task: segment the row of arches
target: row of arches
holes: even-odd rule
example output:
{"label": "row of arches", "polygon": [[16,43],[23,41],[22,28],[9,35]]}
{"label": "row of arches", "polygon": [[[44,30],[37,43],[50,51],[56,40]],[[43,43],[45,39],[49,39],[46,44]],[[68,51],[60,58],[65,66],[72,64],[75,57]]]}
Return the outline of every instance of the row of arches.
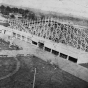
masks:
{"label": "row of arches", "polygon": [[78,59],[71,56],[69,56],[61,52],[57,51],[56,50],[45,46],[44,43],[32,41],[32,44],[39,47],[39,48],[51,53],[56,56],[58,56],[64,59],[66,59],[72,62],[77,63]]}
{"label": "row of arches", "polygon": [[14,32],[13,33],[13,38],[15,38],[19,39],[23,41],[30,42],[31,39],[28,35],[28,37],[24,35],[22,35],[18,33],[18,34]]}

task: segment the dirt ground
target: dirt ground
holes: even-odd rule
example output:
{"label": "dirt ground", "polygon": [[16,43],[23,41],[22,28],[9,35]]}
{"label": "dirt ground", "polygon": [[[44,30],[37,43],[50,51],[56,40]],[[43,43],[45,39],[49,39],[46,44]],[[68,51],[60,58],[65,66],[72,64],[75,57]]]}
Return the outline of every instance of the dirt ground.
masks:
{"label": "dirt ground", "polygon": [[0,88],[33,88],[33,82],[34,70],[36,67],[36,73],[35,84],[35,88],[88,88],[88,83],[68,73],[64,71],[63,71],[58,67],[54,65],[49,64],[49,63],[42,60],[34,56],[29,56],[25,57],[17,57],[18,59],[21,63],[21,65],[19,71],[15,74],[9,78],[8,77],[9,81],[6,82],[6,80],[4,81],[3,79],[3,84],[5,81],[5,84],[1,85]]}

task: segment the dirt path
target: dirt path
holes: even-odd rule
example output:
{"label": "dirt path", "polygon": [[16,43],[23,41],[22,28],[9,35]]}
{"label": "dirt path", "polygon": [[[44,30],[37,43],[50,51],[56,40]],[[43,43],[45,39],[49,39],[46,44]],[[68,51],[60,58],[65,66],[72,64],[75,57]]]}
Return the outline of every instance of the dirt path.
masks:
{"label": "dirt path", "polygon": [[8,75],[5,76],[0,78],[0,80],[4,79],[11,76],[16,73],[19,69],[20,67],[20,63],[17,58],[13,58],[16,60],[17,64],[16,63],[16,68],[13,72],[8,74]]}

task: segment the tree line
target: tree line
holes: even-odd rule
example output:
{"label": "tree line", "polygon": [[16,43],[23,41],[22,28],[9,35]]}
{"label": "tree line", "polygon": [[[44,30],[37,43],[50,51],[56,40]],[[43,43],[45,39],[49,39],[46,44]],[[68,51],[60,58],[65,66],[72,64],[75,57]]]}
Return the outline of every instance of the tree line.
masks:
{"label": "tree line", "polygon": [[[0,12],[4,15],[9,15],[9,13],[17,13],[22,14],[22,17],[25,18],[34,20],[38,18],[37,17],[34,12],[27,9],[25,10],[21,8],[12,7],[14,8],[12,8],[8,6],[1,5],[0,8]],[[42,14],[41,18],[45,17],[43,16]]]}

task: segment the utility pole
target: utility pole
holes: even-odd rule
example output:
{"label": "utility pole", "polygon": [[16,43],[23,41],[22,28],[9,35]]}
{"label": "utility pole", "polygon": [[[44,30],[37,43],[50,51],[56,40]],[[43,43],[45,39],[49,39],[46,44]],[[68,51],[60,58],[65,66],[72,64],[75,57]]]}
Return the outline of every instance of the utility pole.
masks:
{"label": "utility pole", "polygon": [[34,75],[33,84],[33,88],[35,87],[35,81],[36,71],[36,67],[35,69]]}

